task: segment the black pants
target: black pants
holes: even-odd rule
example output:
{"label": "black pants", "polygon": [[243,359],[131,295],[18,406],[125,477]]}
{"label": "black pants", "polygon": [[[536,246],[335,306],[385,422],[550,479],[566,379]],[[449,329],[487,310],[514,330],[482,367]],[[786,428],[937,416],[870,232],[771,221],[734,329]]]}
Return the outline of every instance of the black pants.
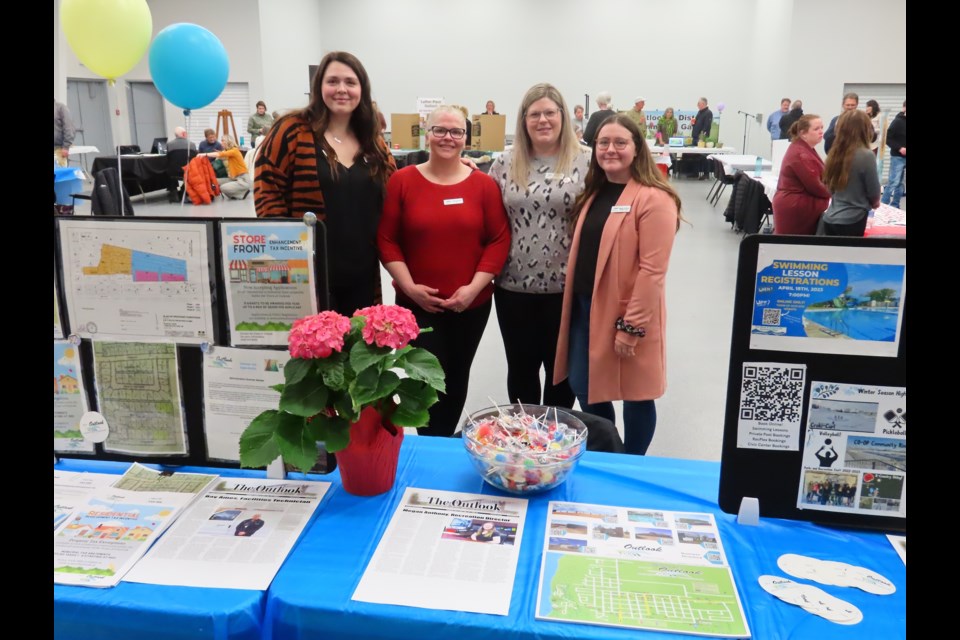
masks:
{"label": "black pants", "polygon": [[[507,387],[509,401],[565,408],[572,408],[575,397],[566,380],[557,385],[552,384],[555,357],[561,317],[563,294],[538,294],[513,292],[497,286],[495,293],[497,317],[504,344],[508,368]],[[545,373],[545,383],[541,393],[540,371],[542,367]]]}
{"label": "black pants", "polygon": [[492,302],[488,301],[478,307],[459,313],[448,311],[437,313],[428,313],[415,304],[398,300],[398,304],[412,310],[420,327],[431,327],[433,331],[421,334],[412,344],[430,351],[437,357],[445,373],[446,393],[439,393],[439,401],[429,409],[429,426],[417,430],[420,435],[433,436],[451,436],[462,419],[462,414],[468,391],[470,369],[490,314]]}
{"label": "black pants", "polygon": [[373,278],[357,278],[349,284],[338,286],[330,285],[330,309],[350,318],[356,310],[374,305],[377,291],[377,287]]}
{"label": "black pants", "polygon": [[823,222],[823,235],[828,236],[848,236],[863,237],[865,231],[867,220],[866,214],[860,221],[848,224],[835,224]]}

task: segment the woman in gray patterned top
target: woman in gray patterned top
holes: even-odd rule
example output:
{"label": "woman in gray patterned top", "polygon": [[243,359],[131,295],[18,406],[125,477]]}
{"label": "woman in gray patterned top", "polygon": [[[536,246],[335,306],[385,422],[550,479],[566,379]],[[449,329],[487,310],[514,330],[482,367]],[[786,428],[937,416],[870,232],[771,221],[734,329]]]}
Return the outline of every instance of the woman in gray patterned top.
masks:
{"label": "woman in gray patterned top", "polygon": [[[511,248],[506,264],[496,280],[495,299],[497,316],[504,343],[508,368],[507,387],[510,401],[571,408],[575,399],[566,381],[552,385],[553,370],[562,305],[563,290],[572,234],[570,218],[576,197],[581,193],[590,160],[589,148],[579,145],[562,94],[549,83],[533,85],[526,93],[519,109],[513,146],[494,161],[489,174],[500,186],[511,227]],[[541,396],[540,368],[546,371],[546,384]]]}

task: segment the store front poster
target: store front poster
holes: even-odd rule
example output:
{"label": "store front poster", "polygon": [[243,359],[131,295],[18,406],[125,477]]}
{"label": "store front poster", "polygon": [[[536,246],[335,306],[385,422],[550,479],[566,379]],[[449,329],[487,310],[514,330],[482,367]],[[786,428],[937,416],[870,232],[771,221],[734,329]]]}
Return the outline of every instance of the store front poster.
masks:
{"label": "store front poster", "polygon": [[897,357],[903,324],[903,303],[906,293],[906,253],[904,249],[893,248],[764,244],[759,247],[750,342],[750,349],[865,356]]}

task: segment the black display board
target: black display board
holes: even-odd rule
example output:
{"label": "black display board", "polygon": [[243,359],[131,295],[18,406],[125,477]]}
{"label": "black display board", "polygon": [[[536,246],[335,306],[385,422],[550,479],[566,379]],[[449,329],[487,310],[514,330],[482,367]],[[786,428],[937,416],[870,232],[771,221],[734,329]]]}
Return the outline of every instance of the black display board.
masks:
{"label": "black display board", "polygon": [[[804,470],[803,451],[808,429],[812,383],[818,381],[847,385],[871,385],[906,389],[906,338],[907,298],[905,284],[900,298],[883,304],[899,306],[899,334],[893,343],[850,340],[838,326],[819,334],[807,326],[807,314],[804,318],[804,330],[810,335],[825,335],[844,344],[830,343],[826,350],[845,349],[850,353],[828,353],[804,343],[829,344],[800,338],[790,344],[792,350],[784,350],[784,341],[777,342],[779,328],[770,328],[774,341],[755,337],[769,328],[754,324],[763,314],[760,289],[768,289],[758,278],[758,255],[796,256],[801,263],[808,255],[854,256],[849,262],[855,265],[865,254],[864,249],[885,249],[884,256],[893,253],[902,258],[905,272],[906,239],[836,238],[797,236],[751,235],[742,240],[739,257],[725,416],[718,503],[726,513],[738,513],[743,497],[758,498],[761,516],[811,521],[828,525],[871,528],[889,531],[906,531],[906,517],[899,515],[875,515],[842,508],[826,511],[815,508],[798,508],[798,498]],[[738,446],[738,433],[747,403],[741,404],[741,392],[753,384],[749,378],[758,372],[752,363],[779,363],[798,366],[784,368],[805,375],[801,403],[790,408],[801,413],[799,435],[787,439],[792,450],[779,450]],[[757,387],[765,396],[760,400],[783,413],[775,388],[769,384]],[[876,476],[858,460],[848,474],[867,479]],[[871,349],[887,349],[884,355],[858,354],[852,344]],[[902,426],[903,452],[906,444],[906,411],[895,419]],[[842,470],[851,460],[840,459],[832,469]],[[779,313],[772,312],[771,323],[779,322]],[[798,273],[805,275],[803,265],[795,265]],[[905,492],[905,453],[902,463]],[[849,287],[843,295],[852,298]],[[871,305],[862,298],[858,304]],[[797,295],[788,291],[781,296]],[[744,386],[745,371],[749,381]]]}
{"label": "black display board", "polygon": [[[300,220],[284,218],[211,218],[129,217],[100,216],[96,217],[71,217],[63,219],[89,226],[92,231],[99,225],[133,225],[145,223],[194,224],[202,226],[207,234],[207,265],[210,275],[210,292],[214,325],[214,339],[208,344],[177,344],[178,373],[187,448],[186,455],[128,455],[105,451],[99,443],[92,454],[77,452],[54,452],[55,456],[149,463],[171,466],[189,465],[236,468],[240,463],[208,457],[204,430],[203,365],[203,350],[210,346],[225,345],[229,334],[226,304],[226,279],[223,273],[221,226],[219,222],[242,223],[254,230],[257,225]],[[77,344],[89,409],[96,412],[100,409],[96,392],[92,341],[88,338],[78,339],[69,325],[70,315],[67,311],[62,248],[59,218],[54,217],[55,281],[63,334]],[[328,309],[330,303],[326,230],[322,221],[317,221],[314,230],[314,271],[319,311]]]}

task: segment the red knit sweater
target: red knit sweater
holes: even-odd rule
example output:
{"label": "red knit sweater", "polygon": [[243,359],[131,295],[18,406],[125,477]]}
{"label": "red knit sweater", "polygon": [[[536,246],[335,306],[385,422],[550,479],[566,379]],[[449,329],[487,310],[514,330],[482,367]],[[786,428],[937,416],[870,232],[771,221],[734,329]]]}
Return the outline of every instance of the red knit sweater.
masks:
{"label": "red knit sweater", "polygon": [[[438,185],[427,180],[414,165],[395,172],[388,182],[383,214],[378,231],[378,247],[383,264],[399,261],[405,262],[415,283],[439,289],[438,297],[449,298],[459,287],[469,284],[477,272],[499,273],[505,263],[510,245],[509,225],[499,188],[491,178],[480,171],[474,171],[462,182],[452,185]],[[492,281],[473,301],[471,309],[491,299],[493,288]],[[397,288],[397,299],[410,302]]]}

